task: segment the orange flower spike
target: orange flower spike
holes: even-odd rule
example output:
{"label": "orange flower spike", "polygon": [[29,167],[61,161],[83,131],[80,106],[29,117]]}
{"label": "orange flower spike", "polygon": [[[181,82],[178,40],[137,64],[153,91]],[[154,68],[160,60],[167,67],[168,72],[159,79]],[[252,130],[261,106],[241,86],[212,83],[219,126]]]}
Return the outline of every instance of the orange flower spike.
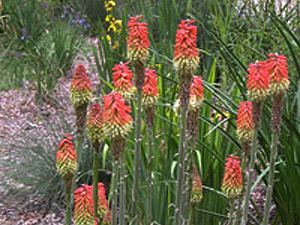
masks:
{"label": "orange flower spike", "polygon": [[283,55],[279,55],[276,53],[270,53],[268,56],[270,57],[266,62],[268,72],[270,73],[270,86],[271,94],[273,95],[277,95],[285,92],[288,88],[290,81],[289,83],[288,76],[288,70],[287,66],[286,57]]}
{"label": "orange flower spike", "polygon": [[129,132],[132,127],[132,118],[128,113],[132,112],[131,111],[131,107],[125,105],[125,102],[121,94],[113,92],[109,94],[104,96],[104,131],[107,137],[112,138],[119,136],[126,138],[127,133]]}
{"label": "orange flower spike", "polygon": [[200,109],[203,102],[204,97],[203,92],[202,81],[202,77],[198,76],[194,76],[193,79],[190,90],[190,96],[189,111],[195,111]]}
{"label": "orange flower spike", "polygon": [[83,225],[81,224],[88,225],[94,225],[95,220],[94,211],[94,204],[92,196],[92,187],[87,185],[82,185],[82,187],[79,187],[75,192],[75,204],[74,217],[74,221],[76,225]]}
{"label": "orange flower spike", "polygon": [[77,158],[75,150],[74,152],[74,147],[72,142],[72,138],[68,135],[65,139],[60,142],[59,146],[59,150],[56,155],[57,162],[56,163],[57,170],[64,180],[71,180],[75,173],[76,173],[78,166],[76,162],[76,158]]}
{"label": "orange flower spike", "polygon": [[98,213],[100,218],[103,219],[109,210],[108,203],[107,198],[106,200],[105,189],[103,183],[99,182],[98,185]]}
{"label": "orange flower spike", "polygon": [[87,134],[89,139],[94,143],[100,143],[103,139],[103,115],[102,110],[99,104],[98,103],[94,103],[96,104],[91,105],[87,121]]}
{"label": "orange flower spike", "polygon": [[115,92],[121,93],[124,98],[126,102],[129,102],[132,97],[134,90],[134,86],[132,80],[132,72],[127,65],[130,63],[126,62],[128,63],[122,63],[121,61],[121,63],[114,66],[113,70],[115,71],[113,74],[113,78],[114,82]]}
{"label": "orange flower spike", "polygon": [[194,20],[182,20],[180,24],[178,25],[179,29],[177,30],[176,39],[175,51],[174,54],[175,56],[173,60],[175,64],[175,67],[178,72],[179,77],[188,74],[193,74],[195,71],[199,62],[199,53],[196,47],[197,35],[197,27],[191,24],[195,22]]}
{"label": "orange flower spike", "polygon": [[203,198],[202,189],[202,183],[196,167],[194,163],[193,165],[193,171],[194,169],[193,178],[192,189],[191,202],[195,204],[199,203],[202,199]]}
{"label": "orange flower spike", "polygon": [[250,101],[253,102],[262,102],[266,98],[268,93],[270,76],[266,68],[266,63],[264,62],[258,62],[250,65],[248,70],[249,74],[247,76],[248,80],[247,81],[248,96]]}
{"label": "orange flower spike", "polygon": [[144,15],[139,15],[135,17],[130,17],[130,20],[128,24],[129,33],[129,37],[127,42],[128,46],[128,58],[132,60],[133,61],[140,61],[145,62],[148,56],[148,49],[150,45],[149,43],[148,34],[148,27],[147,29],[148,24],[146,23],[141,23],[140,21],[143,16]]}
{"label": "orange flower spike", "polygon": [[254,125],[252,117],[252,103],[248,101],[244,102],[240,102],[239,109],[238,109],[237,128],[237,134],[239,139],[242,143],[249,142],[251,141]]}
{"label": "orange flower spike", "polygon": [[241,169],[239,165],[240,164],[239,157],[230,155],[226,160],[227,161],[225,165],[225,172],[223,181],[222,186],[222,190],[228,197],[229,198],[235,198],[241,193],[242,189],[242,178]]}
{"label": "orange flower spike", "polygon": [[74,107],[74,108],[78,108],[82,106],[86,105],[90,102],[92,90],[91,83],[86,73],[86,69],[85,69],[84,65],[78,65],[75,70],[75,72],[71,82],[70,89],[71,94],[70,99]]}
{"label": "orange flower spike", "polygon": [[157,81],[157,76],[154,70],[146,68],[145,71],[145,80],[144,82],[142,94],[143,98],[143,104],[146,106],[152,106],[156,105],[157,100],[158,96]]}

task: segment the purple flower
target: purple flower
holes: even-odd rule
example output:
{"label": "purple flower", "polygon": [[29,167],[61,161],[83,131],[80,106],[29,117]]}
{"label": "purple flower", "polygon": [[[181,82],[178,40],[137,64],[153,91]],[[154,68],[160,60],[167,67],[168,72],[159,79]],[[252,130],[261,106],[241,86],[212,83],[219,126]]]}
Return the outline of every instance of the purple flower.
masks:
{"label": "purple flower", "polygon": [[44,8],[47,8],[48,6],[48,4],[47,3],[43,3],[40,5]]}

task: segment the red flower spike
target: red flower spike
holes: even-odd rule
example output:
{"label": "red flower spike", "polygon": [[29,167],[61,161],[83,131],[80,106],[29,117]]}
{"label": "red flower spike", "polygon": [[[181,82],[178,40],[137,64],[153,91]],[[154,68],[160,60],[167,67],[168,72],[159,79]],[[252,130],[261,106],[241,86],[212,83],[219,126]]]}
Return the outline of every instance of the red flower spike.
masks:
{"label": "red flower spike", "polygon": [[192,189],[191,202],[195,204],[199,203],[202,199],[203,198],[202,191],[202,183],[196,167],[194,163],[193,165],[193,171],[194,169],[193,178]]}
{"label": "red flower spike", "polygon": [[143,16],[139,15],[135,17],[131,17],[129,23],[128,22],[129,35],[128,42],[127,40],[128,47],[127,52],[128,50],[128,58],[129,58],[133,61],[140,61],[144,62],[147,58],[148,54],[148,49],[150,45],[149,43],[148,34],[148,27],[147,29],[148,24],[146,23],[141,23],[140,21]]}
{"label": "red flower spike", "polygon": [[100,218],[103,219],[109,210],[108,203],[107,198],[106,200],[105,189],[103,183],[99,182],[98,185],[98,213]]}
{"label": "red flower spike", "polygon": [[91,83],[86,73],[86,69],[85,69],[84,65],[78,65],[75,70],[75,72],[71,82],[70,88],[71,96],[70,94],[70,99],[72,103],[75,108],[78,108],[89,103],[91,96],[92,91],[91,84]]}
{"label": "red flower spike", "polygon": [[89,139],[94,143],[100,143],[103,139],[103,115],[102,110],[99,104],[98,103],[94,103],[96,104],[91,105],[88,118],[87,121],[87,134]]}
{"label": "red flower spike", "polygon": [[242,189],[242,180],[241,169],[239,165],[240,164],[239,157],[230,155],[226,160],[227,161],[225,165],[225,172],[223,181],[222,186],[222,190],[228,197],[229,198],[235,198],[241,193]]}
{"label": "red flower spike", "polygon": [[94,211],[94,206],[92,190],[92,186],[84,185],[81,186],[83,187],[79,187],[75,192],[75,204],[74,217],[74,221],[76,225],[83,225],[81,224],[88,225],[94,225],[95,220]]}
{"label": "red flower spike", "polygon": [[264,62],[258,62],[250,65],[248,70],[249,74],[247,76],[248,79],[247,82],[248,95],[251,102],[262,102],[267,97],[269,86],[269,82],[270,76],[267,70],[266,69],[266,63]]}
{"label": "red flower spike", "polygon": [[145,79],[143,87],[142,96],[143,94],[143,103],[146,107],[148,106],[152,106],[156,105],[157,100],[158,96],[157,81],[157,76],[154,70],[146,68],[145,71]]}
{"label": "red flower spike", "polygon": [[287,90],[289,85],[288,74],[288,70],[287,65],[286,58],[284,55],[280,55],[271,53],[268,56],[270,57],[266,62],[267,69],[270,75],[270,86],[271,94],[276,95],[283,93]]}
{"label": "red flower spike", "polygon": [[128,113],[132,112],[131,111],[131,107],[125,105],[125,102],[121,94],[113,92],[109,94],[104,96],[104,131],[107,137],[112,138],[118,137],[122,137],[125,138],[127,134],[130,130],[132,127],[132,118]]}
{"label": "red flower spike", "polygon": [[56,164],[57,170],[64,180],[68,180],[68,181],[72,179],[77,170],[78,166],[76,162],[76,152],[74,151],[74,147],[72,142],[72,138],[68,135],[65,139],[60,142],[59,146],[59,150],[56,155]]}
{"label": "red flower spike", "polygon": [[238,109],[237,128],[237,133],[239,140],[243,143],[250,142],[251,140],[254,127],[254,125],[252,117],[252,103],[248,101],[244,102],[240,102],[239,109]]}
{"label": "red flower spike", "polygon": [[126,102],[129,102],[132,97],[134,90],[134,86],[132,80],[132,72],[127,65],[130,63],[126,62],[128,63],[122,63],[121,61],[121,63],[114,66],[113,70],[115,71],[113,74],[113,78],[114,82],[115,92],[121,93],[124,98]]}
{"label": "red flower spike", "polygon": [[204,95],[203,94],[203,90],[204,90],[202,86],[202,77],[198,76],[194,76],[193,79],[190,90],[191,90],[190,94],[190,98],[189,109],[191,111],[196,111],[200,109],[203,102]]}
{"label": "red flower spike", "polygon": [[193,74],[196,70],[197,66],[199,62],[199,53],[196,47],[197,35],[197,27],[191,24],[195,22],[194,20],[182,20],[180,24],[178,25],[179,29],[177,30],[176,39],[175,51],[174,54],[175,56],[173,60],[175,64],[175,67],[178,72],[179,77],[182,76]]}

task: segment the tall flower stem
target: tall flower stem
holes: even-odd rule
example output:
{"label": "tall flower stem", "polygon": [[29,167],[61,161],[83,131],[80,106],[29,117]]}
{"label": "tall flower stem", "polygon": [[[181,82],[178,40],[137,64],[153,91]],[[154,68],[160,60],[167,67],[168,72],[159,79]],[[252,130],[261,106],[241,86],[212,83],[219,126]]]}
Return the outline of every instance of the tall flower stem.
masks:
{"label": "tall flower stem", "polygon": [[118,197],[118,185],[119,177],[118,173],[119,169],[119,162],[116,160],[114,160],[113,167],[113,186],[112,203],[112,225],[117,225],[117,207],[118,201],[117,203]]}
{"label": "tall flower stem", "polygon": [[147,208],[147,224],[151,224],[152,220],[152,179],[153,157],[154,159],[153,152],[153,144],[152,146],[153,140],[153,127],[148,127],[147,131],[147,135],[148,139],[147,138],[148,144],[148,150],[147,148],[148,155],[148,159],[147,178],[147,204],[146,202]]}
{"label": "tall flower stem", "polygon": [[270,161],[270,165],[268,181],[268,187],[267,191],[265,208],[263,221],[262,225],[267,225],[268,223],[269,213],[271,205],[271,199],[273,188],[274,183],[275,165],[277,153],[277,145],[279,137],[279,131],[276,131],[272,133],[271,155]]}
{"label": "tall flower stem", "polygon": [[244,197],[245,191],[245,178],[246,164],[247,160],[246,153],[244,150],[243,155],[241,168],[242,172],[242,184],[243,188],[241,193],[238,199],[238,205],[237,212],[236,216],[237,215],[235,224],[238,225],[241,223],[241,219],[242,205]]}
{"label": "tall flower stem", "polygon": [[[259,125],[257,124],[255,124],[253,133],[252,138],[252,142],[250,159],[249,172],[247,182],[247,186],[245,195],[245,199],[243,207],[242,225],[246,225],[247,221],[248,212],[249,210],[250,194],[252,185],[252,181],[255,163],[256,157],[257,148],[257,144]],[[253,110],[253,114],[255,113]]]}
{"label": "tall flower stem", "polygon": [[234,206],[235,202],[234,198],[231,198],[230,201],[230,216],[229,220],[228,225],[233,225],[233,216],[235,205]]}
{"label": "tall flower stem", "polygon": [[93,192],[94,208],[95,218],[99,218],[98,211],[98,174],[99,156],[99,145],[96,145],[94,151],[93,171]]}
{"label": "tall flower stem", "polygon": [[195,214],[196,204],[191,204],[190,218],[189,225],[194,225],[195,224],[195,220],[194,222],[195,218]]}
{"label": "tall flower stem", "polygon": [[142,87],[138,88],[137,97],[136,110],[136,114],[135,135],[135,152],[134,165],[135,163],[134,170],[134,174],[133,195],[133,200],[132,198],[133,203],[133,207],[134,225],[138,224],[138,219],[139,221],[138,214],[138,202],[139,182],[139,172],[141,153],[141,141],[142,137],[141,136],[142,116]]}
{"label": "tall flower stem", "polygon": [[69,185],[68,183],[70,182],[66,182],[65,188],[66,192],[66,209],[65,220],[64,225],[71,225],[72,223],[72,197],[71,199],[72,193],[72,180]]}
{"label": "tall flower stem", "polygon": [[120,162],[120,206],[119,223],[121,225],[125,225],[126,223],[125,219],[126,215],[126,149],[125,144],[124,149],[121,153]]}
{"label": "tall flower stem", "polygon": [[179,225],[183,224],[183,221],[182,221],[184,217],[183,213],[183,209],[182,205],[184,201],[184,199],[182,196],[184,185],[184,181],[185,181],[184,177],[185,167],[184,162],[185,164],[186,150],[187,145],[186,140],[186,128],[187,122],[186,124],[187,115],[188,101],[184,101],[181,105],[180,122],[180,126],[179,147],[179,155],[178,162],[177,183],[176,203],[175,220],[175,225]]}

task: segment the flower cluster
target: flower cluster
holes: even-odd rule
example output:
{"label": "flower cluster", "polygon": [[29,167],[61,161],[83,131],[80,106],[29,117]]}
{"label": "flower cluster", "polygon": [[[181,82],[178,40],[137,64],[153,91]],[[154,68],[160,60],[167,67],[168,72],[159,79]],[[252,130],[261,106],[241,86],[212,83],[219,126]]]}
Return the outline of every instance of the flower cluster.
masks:
{"label": "flower cluster", "polygon": [[189,111],[196,111],[200,109],[203,102],[204,94],[203,96],[202,78],[203,77],[198,76],[194,76],[193,79],[190,90],[190,96],[189,107]]}
{"label": "flower cluster", "polygon": [[125,105],[125,102],[121,94],[113,92],[109,94],[104,96],[104,126],[103,126],[106,137],[115,138],[113,137],[121,136],[125,138],[132,126],[132,120],[131,115],[127,114],[131,112],[131,107]]}
{"label": "flower cluster", "polygon": [[149,46],[150,46],[148,38],[148,32],[147,23],[141,23],[140,20],[144,16],[140,15],[135,17],[131,17],[129,22],[128,25],[129,33],[129,37],[127,41],[128,47],[128,58],[129,58],[133,61],[139,61],[143,62],[147,59]]}
{"label": "flower cluster", "polygon": [[135,90],[132,80],[132,72],[127,65],[130,63],[126,62],[128,63],[122,63],[121,61],[121,63],[114,66],[113,70],[115,71],[113,74],[113,78],[115,90],[115,92],[121,93],[125,101],[128,102],[130,101],[134,92],[134,88]]}
{"label": "flower cluster", "polygon": [[179,77],[187,75],[192,75],[196,70],[197,66],[199,62],[199,53],[196,47],[197,35],[197,27],[191,24],[195,22],[194,20],[182,20],[180,24],[178,25],[179,29],[177,30],[176,39],[175,51],[174,54],[175,56],[173,60],[175,64],[175,67],[178,72]]}
{"label": "flower cluster", "polygon": [[230,155],[226,160],[227,161],[225,165],[225,172],[222,185],[222,190],[228,197],[229,198],[234,198],[238,196],[241,192],[243,187],[242,186],[242,180],[241,169],[239,165],[240,164],[239,157]]}
{"label": "flower cluster", "polygon": [[[87,225],[92,225],[96,224],[95,221],[94,203],[93,196],[93,186],[83,185],[77,189],[75,192],[75,201],[74,220],[75,224],[78,225],[84,224]],[[107,215],[110,211],[108,206],[108,202],[106,198],[105,191],[104,187],[102,183],[98,183],[98,208],[99,218],[103,220],[102,221],[108,223],[106,224],[110,224],[110,218],[111,217],[107,218]]]}
{"label": "flower cluster", "polygon": [[203,198],[202,189],[202,183],[196,167],[194,163],[193,168],[193,176],[192,189],[191,202],[195,204],[199,203],[202,199]]}
{"label": "flower cluster", "polygon": [[252,117],[252,103],[248,101],[244,102],[240,102],[239,109],[238,108],[237,127],[237,135],[239,139],[242,143],[250,142],[251,140],[254,127],[254,125]]}
{"label": "flower cluster", "polygon": [[156,105],[156,104],[158,97],[157,80],[157,76],[154,70],[146,68],[145,71],[145,80],[144,82],[142,94],[143,98],[143,103],[146,107],[148,106],[152,106]]}
{"label": "flower cluster", "polygon": [[277,95],[283,93],[287,90],[289,85],[288,74],[288,70],[287,66],[286,57],[285,56],[271,53],[267,56],[271,57],[266,61],[267,69],[270,75],[270,90],[272,95]]}
{"label": "flower cluster", "polygon": [[88,118],[87,121],[87,133],[88,137],[92,142],[93,143],[97,145],[98,144],[103,140],[103,114],[100,106],[99,103],[94,103],[96,104],[91,105]]}
{"label": "flower cluster", "polygon": [[72,179],[77,170],[78,166],[76,162],[76,152],[74,151],[74,147],[72,141],[72,137],[71,139],[70,134],[68,134],[66,138],[60,142],[60,143],[58,147],[59,150],[56,155],[57,162],[56,163],[57,170],[64,180],[68,181]]}
{"label": "flower cluster", "polygon": [[266,97],[267,97],[268,93],[269,85],[269,81],[270,77],[268,72],[266,69],[266,63],[264,62],[257,62],[255,63],[250,65],[248,70],[249,74],[247,76],[248,80],[247,81],[248,96],[250,101],[253,102],[263,102]]}
{"label": "flower cluster", "polygon": [[75,72],[71,82],[70,90],[71,94],[70,99],[75,109],[80,107],[82,106],[86,106],[90,102],[92,91],[91,83],[86,73],[86,69],[85,69],[84,65],[78,65],[75,70]]}

